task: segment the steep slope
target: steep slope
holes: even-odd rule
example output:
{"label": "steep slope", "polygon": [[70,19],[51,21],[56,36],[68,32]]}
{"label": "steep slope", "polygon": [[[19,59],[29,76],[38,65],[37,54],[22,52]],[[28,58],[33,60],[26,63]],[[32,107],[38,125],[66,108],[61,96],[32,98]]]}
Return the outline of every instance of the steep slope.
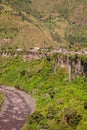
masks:
{"label": "steep slope", "polygon": [[[71,49],[75,48],[78,49],[83,48],[87,48],[87,2],[86,0],[82,1],[84,0],[60,0],[53,0],[36,0],[18,0],[20,1],[15,0],[11,1],[12,0],[0,0],[2,1],[0,2],[4,4],[6,8],[2,9],[3,4],[2,6],[1,4],[1,14],[0,19],[1,30],[0,38],[3,34],[4,36],[4,38],[8,37],[9,34],[11,38],[10,46],[23,47],[27,48],[36,46],[43,47],[63,47]],[[10,10],[6,11],[7,6],[9,9],[9,5],[13,12],[16,12],[16,17],[14,20],[15,14],[13,13],[8,13],[9,11]],[[9,19],[7,21],[3,19],[3,17]],[[9,42],[9,39],[5,39],[3,40]],[[10,31],[10,35],[9,32],[7,35],[8,30]],[[10,26],[14,26],[11,30],[11,27]],[[1,22],[2,21],[6,22],[5,23]],[[14,25],[10,25],[10,23],[12,24]],[[3,32],[4,34],[1,33]],[[8,29],[7,27],[8,25]]]}
{"label": "steep slope", "polygon": [[[57,67],[56,73],[54,73],[54,58],[50,59],[50,61],[45,59],[42,59],[34,61],[35,60],[25,62],[20,58],[4,58],[0,57],[0,84],[9,86],[13,86],[17,88],[25,91],[34,97],[36,102],[36,106],[35,111],[32,115],[27,118],[28,119],[27,123],[22,130],[78,130],[87,130],[87,82],[86,78],[80,77],[77,78],[71,82],[68,82],[68,75],[65,69],[66,68],[60,68],[59,64]],[[10,99],[13,100],[13,98]]]}
{"label": "steep slope", "polygon": [[20,11],[22,12],[17,12],[12,8],[8,5],[0,4],[1,9],[0,12],[0,45],[4,47],[4,46],[11,47],[20,47],[24,48],[22,47],[29,48],[34,46],[45,47],[56,46],[55,42],[53,40],[49,31],[44,25],[39,23],[40,22],[33,17],[34,16],[29,15],[29,16],[24,12]]}
{"label": "steep slope", "polygon": [[[70,45],[77,44],[79,43],[80,47],[81,45],[87,47],[87,2],[86,0],[82,1],[84,0],[66,0],[68,1],[64,0],[60,0],[62,1],[58,0],[59,1],[54,0],[55,1],[50,0],[46,1],[47,0],[39,0],[37,1],[33,0],[32,2],[32,6],[34,6],[34,7],[41,16],[44,17],[44,15],[48,14],[48,18],[47,16],[45,20],[46,22],[49,18],[50,19],[49,22],[50,25],[50,21],[54,19],[50,17],[52,17],[52,12],[55,16],[57,12],[58,15],[56,16],[59,17],[61,17],[68,21],[68,25],[65,31],[64,29],[63,32],[65,32],[65,38],[66,42],[70,43]],[[57,34],[59,37],[59,35],[61,36],[58,32]],[[62,20],[60,18],[58,19]],[[58,23],[58,22],[59,21],[55,22]],[[55,28],[54,25],[53,28]]]}

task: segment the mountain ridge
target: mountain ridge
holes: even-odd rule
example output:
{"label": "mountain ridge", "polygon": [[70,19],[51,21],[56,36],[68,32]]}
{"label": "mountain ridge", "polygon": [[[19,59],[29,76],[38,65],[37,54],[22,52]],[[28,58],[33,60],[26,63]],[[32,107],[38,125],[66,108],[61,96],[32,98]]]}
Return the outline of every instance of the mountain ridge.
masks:
{"label": "mountain ridge", "polygon": [[[58,47],[67,48],[72,48],[72,50],[74,45],[76,49],[83,48],[87,48],[87,23],[87,15],[86,17],[87,9],[87,4],[86,0],[82,1],[83,0],[74,1],[76,0],[69,0],[66,2],[65,0],[59,1],[61,0],[56,1],[48,0],[50,1],[43,0],[39,1],[41,0],[35,1],[36,0],[30,1],[32,0],[27,1],[21,0],[17,1],[17,0],[12,1],[10,0],[2,0],[0,3],[0,22],[0,29],[1,31],[0,36],[0,40],[3,40],[3,38],[7,38],[11,37],[11,41],[7,40],[7,41],[11,42],[7,45],[5,44],[1,46],[6,48],[10,47],[15,48],[19,47],[22,48],[29,48],[34,47],[36,46],[45,48],[50,47],[54,48]],[[23,26],[27,26],[25,27],[23,28]],[[19,28],[21,28],[23,29],[19,29]],[[11,27],[12,24],[12,29]],[[25,30],[24,32],[22,31]]]}

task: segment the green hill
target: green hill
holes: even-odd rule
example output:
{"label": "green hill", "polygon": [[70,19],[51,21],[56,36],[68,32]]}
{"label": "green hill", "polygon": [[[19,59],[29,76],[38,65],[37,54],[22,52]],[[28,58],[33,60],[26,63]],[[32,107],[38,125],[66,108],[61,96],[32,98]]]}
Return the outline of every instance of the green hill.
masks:
{"label": "green hill", "polygon": [[[1,41],[0,45],[4,47],[4,46],[10,47],[8,46],[13,47],[20,47],[24,48],[23,47],[27,48],[35,46],[46,47],[47,45],[47,47],[52,45],[54,41],[53,40],[49,31],[46,27],[43,26],[45,25],[39,25],[39,22],[32,16],[31,15],[27,16],[28,15],[24,12],[17,12],[12,8],[9,6],[1,4],[1,9],[2,7],[0,17],[0,41]],[[57,45],[54,42],[55,46]]]}
{"label": "green hill", "polygon": [[11,1],[12,0],[1,0],[0,9],[0,45],[4,47],[5,46],[15,48],[19,47],[24,48],[24,47],[28,49],[29,48],[36,46],[44,48],[47,47],[51,47],[55,48],[56,47],[73,48],[73,46],[77,47],[78,49],[82,47],[87,47],[87,15],[86,17],[87,11],[87,1],[85,0],[84,1],[80,0],[75,1],[75,0],[65,0],[57,0],[59,1],[53,0],[55,1],[50,0],[46,1],[47,0],[18,0],[20,1],[15,0]]}
{"label": "green hill", "polygon": [[30,94],[34,99],[35,97],[36,105],[35,112],[27,118],[27,122],[23,128],[22,130],[78,130],[86,130],[87,128],[87,82],[86,78],[80,77],[79,77],[71,82],[68,82],[68,76],[67,72],[65,68],[60,68],[60,66],[57,66],[57,69],[55,74],[54,71],[54,58],[51,58],[50,61],[44,58],[39,60],[31,61],[24,62],[20,57],[16,58],[4,58],[0,57],[0,84],[9,86],[13,86],[17,88],[18,89],[23,90]]}
{"label": "green hill", "polygon": [[[2,50],[0,57],[0,85],[12,86],[16,88],[24,91],[30,94],[35,99],[36,103],[36,108],[34,113],[27,117],[27,121],[22,130],[87,130],[87,56],[82,55],[82,56],[75,53],[71,50],[77,51],[75,50],[84,49],[82,52],[84,53],[84,50],[87,50],[87,0],[27,0],[0,0],[0,50]],[[23,51],[23,55],[18,52],[19,55],[16,56],[15,49],[22,49],[27,50],[32,47],[49,48],[46,56],[46,49],[40,49],[38,54],[44,54],[43,58],[36,60],[28,60],[27,57],[30,54],[34,55],[37,53],[33,53],[33,48],[30,53]],[[70,53],[66,54],[59,53],[57,58],[56,52],[55,54],[51,53],[50,49],[57,48],[59,47],[68,49],[71,53],[70,57],[69,56]],[[0,106],[2,106],[4,96],[0,93]],[[73,75],[69,83],[70,73],[74,74],[74,79]],[[7,57],[5,57],[4,52],[6,52]],[[65,61],[67,67],[64,67]],[[52,55],[49,55],[49,50]],[[8,54],[10,51],[11,56]],[[5,51],[6,48],[9,51]],[[63,51],[66,49],[60,49]],[[62,67],[59,65],[61,63]],[[67,71],[69,67],[69,72]],[[69,58],[71,59],[69,62]],[[43,50],[43,52],[40,51]]]}

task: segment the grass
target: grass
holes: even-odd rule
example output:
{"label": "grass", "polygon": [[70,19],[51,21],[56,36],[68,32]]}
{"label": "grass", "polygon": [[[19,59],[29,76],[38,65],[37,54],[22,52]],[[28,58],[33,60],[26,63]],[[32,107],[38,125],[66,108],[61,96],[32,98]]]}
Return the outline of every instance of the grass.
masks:
{"label": "grass", "polygon": [[[41,59],[36,61],[27,62],[23,62],[21,58],[17,58],[13,59],[13,58],[10,59],[0,58],[0,84],[3,84],[7,86],[13,86],[19,89],[21,89],[32,95],[32,97],[34,97],[36,101],[36,108],[34,114],[28,117],[27,122],[25,125],[22,129],[23,130],[33,130],[31,129],[40,130],[44,129],[53,130],[63,129],[66,130],[77,130],[75,129],[82,130],[86,130],[87,123],[87,119],[86,114],[87,116],[87,111],[84,107],[84,102],[86,102],[87,100],[87,93],[86,95],[87,90],[86,85],[87,87],[87,83],[83,78],[79,78],[72,82],[67,82],[68,78],[68,76],[65,69],[63,68],[58,67],[57,70],[56,74],[54,74],[54,69],[53,64],[54,66],[54,61],[52,58],[49,62],[45,59]],[[68,123],[66,119],[69,115],[70,119]]]}
{"label": "grass", "polygon": [[[42,59],[35,61],[28,62],[30,61],[23,62],[22,57],[12,58],[7,59],[0,57],[0,85],[12,86],[25,91],[30,94],[35,98],[37,106],[34,114],[28,116],[27,122],[22,130],[63,130],[87,130],[87,111],[84,107],[84,103],[87,103],[87,98],[86,94],[87,88],[86,89],[87,83],[85,79],[81,77],[75,80],[70,83],[68,81],[68,75],[65,69],[58,66],[56,73],[54,75],[54,61],[52,58],[49,62],[47,59]],[[87,0],[77,0],[79,1],[73,0],[58,0],[59,1],[53,0],[33,0],[32,2],[23,0],[19,0],[9,1],[5,0],[4,2],[0,3],[0,40],[4,41],[4,38],[9,39],[9,43],[0,44],[0,48],[6,49],[10,47],[13,51],[17,47],[27,49],[37,46],[41,48],[51,47],[55,48],[60,47],[66,47],[72,50],[87,49],[87,28],[86,24],[87,18],[86,20],[87,10]],[[2,95],[1,96],[1,102],[3,102]]]}
{"label": "grass", "polygon": [[[3,44],[0,43],[0,46],[3,48],[7,48],[12,47],[10,48],[15,48],[19,47],[20,48],[24,48],[28,49],[35,46],[41,47],[45,48],[44,47],[56,46],[55,47],[57,46],[52,38],[50,33],[48,29],[44,26],[44,24],[39,23],[39,21],[35,18],[32,16],[27,14],[21,10],[21,12],[17,11],[14,10],[16,9],[14,9],[9,5],[0,4],[3,8],[4,9],[0,10],[0,39],[2,40]],[[5,43],[4,40],[4,38],[9,39],[9,43]]]}
{"label": "grass", "polygon": [[1,93],[0,94],[0,112],[1,110],[1,109],[5,99],[4,95]]}
{"label": "grass", "polygon": [[54,48],[58,47],[62,47],[67,48],[68,46],[73,49],[77,47],[78,50],[82,48],[82,49],[86,48],[87,50],[87,27],[86,23],[87,19],[86,20],[87,5],[87,1],[77,0],[79,1],[71,0],[61,0],[56,1],[51,0],[45,1],[47,0],[33,0],[32,2],[25,0],[27,1],[22,0],[16,1],[18,0],[10,1],[4,0],[6,1],[2,1],[2,5],[0,2],[0,38],[3,42],[4,37],[5,38],[11,39],[8,43],[0,44],[3,48],[9,48],[9,46],[12,48],[18,47],[23,48],[29,49],[29,48],[37,46],[42,48],[51,47],[51,46]]}

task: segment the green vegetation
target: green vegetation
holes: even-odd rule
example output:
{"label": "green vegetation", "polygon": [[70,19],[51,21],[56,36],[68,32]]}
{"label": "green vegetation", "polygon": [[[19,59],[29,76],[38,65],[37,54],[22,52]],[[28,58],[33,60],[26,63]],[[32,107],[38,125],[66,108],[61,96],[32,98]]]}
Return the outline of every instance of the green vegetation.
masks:
{"label": "green vegetation", "polygon": [[[22,130],[77,130],[75,129],[82,130],[87,130],[87,92],[86,94],[87,88],[87,81],[85,77],[80,77],[76,79],[71,82],[68,82],[68,75],[66,69],[62,68],[58,66],[54,74],[54,58],[48,56],[46,60],[43,58],[39,60],[29,61],[24,62],[22,57],[12,58],[13,57],[5,58],[0,57],[0,84],[3,85],[12,86],[25,91],[31,95],[36,99],[36,105],[37,103],[36,109],[34,113],[28,117],[27,122]],[[6,49],[13,54],[16,52],[17,48],[23,49],[25,51],[21,53],[23,53],[32,47],[49,48],[51,49],[60,47],[68,49],[73,51],[77,51],[81,49],[87,49],[87,0],[0,0],[0,51],[5,52]],[[4,103],[3,102],[3,97],[0,93],[0,104]],[[87,59],[87,55],[86,57],[80,56],[83,61]],[[74,60],[77,56],[71,56],[70,59]]]}
{"label": "green vegetation", "polygon": [[56,73],[54,73],[54,59],[50,57],[50,60],[44,59],[37,60],[33,61],[28,61],[24,62],[21,58],[18,57],[14,59],[12,58],[7,59],[5,58],[0,58],[0,84],[3,84],[9,86],[13,86],[17,88],[25,91],[30,94],[35,98],[36,102],[36,108],[34,113],[27,118],[27,122],[23,128],[21,129],[24,130],[40,130],[44,129],[49,130],[58,130],[62,129],[67,130],[76,130],[74,129],[82,130],[86,130],[87,128],[87,93],[86,95],[87,87],[87,81],[83,79],[85,78],[80,77],[75,80],[71,82],[68,82],[68,77],[67,73],[65,69],[58,66],[57,69]]}
{"label": "green vegetation", "polygon": [[1,112],[1,108],[4,102],[4,98],[5,99],[3,94],[1,92],[0,95],[0,110]]}
{"label": "green vegetation", "polygon": [[51,46],[51,45],[56,47],[58,45],[56,44],[55,44],[48,29],[35,18],[33,16],[26,13],[21,10],[20,12],[18,9],[18,11],[13,8],[9,5],[5,4],[0,4],[0,5],[2,8],[0,11],[0,48],[9,48],[9,47],[14,49],[15,48],[21,48],[28,49],[35,46],[42,47],[47,47]]}

